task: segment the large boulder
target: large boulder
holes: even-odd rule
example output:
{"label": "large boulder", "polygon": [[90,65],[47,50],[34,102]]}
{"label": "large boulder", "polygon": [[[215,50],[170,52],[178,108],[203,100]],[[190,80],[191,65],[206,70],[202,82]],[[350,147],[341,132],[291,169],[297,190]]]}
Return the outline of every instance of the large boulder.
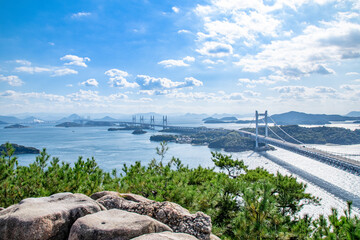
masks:
{"label": "large boulder", "polygon": [[162,232],[160,233],[156,233],[146,234],[139,237],[134,238],[131,240],[196,240],[198,239],[193,236],[188,234],[180,233],[166,232]]}
{"label": "large boulder", "polygon": [[104,211],[82,217],[77,220],[73,225],[70,232],[69,240],[103,240],[107,239],[112,240],[118,239],[125,240],[140,236],[144,234],[161,232],[166,231],[173,231],[168,226],[152,218],[138,214],[116,209],[111,209],[113,210]]}
{"label": "large boulder", "polygon": [[0,212],[0,239],[25,240],[23,239],[41,240],[52,239],[50,240],[67,239],[72,225],[77,219],[86,215],[105,210],[100,204],[88,197],[82,194],[63,193],[59,193],[48,197],[23,199],[20,203],[11,206]]}
{"label": "large boulder", "polygon": [[[149,216],[171,227],[174,232],[180,232],[189,234],[203,240],[209,240],[211,232],[211,218],[207,215],[201,212],[197,212],[196,214],[192,214],[186,209],[175,203],[169,202],[158,202],[147,199],[145,200],[140,200],[144,197],[139,196],[135,197],[133,193],[130,199],[129,195],[126,199],[119,194],[119,195],[112,193],[97,199],[96,201],[108,209],[119,209],[140,214]],[[132,198],[136,200],[131,200]]]}

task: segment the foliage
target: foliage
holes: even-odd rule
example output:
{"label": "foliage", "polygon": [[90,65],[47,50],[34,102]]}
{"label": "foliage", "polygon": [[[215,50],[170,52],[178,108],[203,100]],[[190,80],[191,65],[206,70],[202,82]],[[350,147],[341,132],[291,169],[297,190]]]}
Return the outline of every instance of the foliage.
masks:
{"label": "foliage", "polygon": [[[304,143],[309,144],[324,144],[328,143],[345,145],[350,144],[360,144],[360,129],[352,130],[343,128],[333,127],[324,127],[326,126],[318,127],[303,127],[296,125],[288,125],[286,126],[280,126],[283,130],[296,139]],[[269,137],[277,138],[272,131],[285,140],[289,142],[297,143],[293,139],[289,137],[285,134],[277,127],[271,127],[271,131],[269,131]],[[264,135],[264,128],[259,128],[259,134]],[[251,132],[255,132],[255,129],[243,129]]]}
{"label": "foliage", "polygon": [[84,160],[80,157],[73,165],[64,162],[60,162],[58,158],[50,158],[45,149],[36,158],[34,162],[28,166],[19,166],[12,147],[8,143],[0,158],[0,205],[5,207],[18,202],[24,198],[46,196],[59,192],[77,192],[89,195],[98,191],[107,190],[140,194],[148,198],[160,201],[170,201],[175,202],[192,211],[202,211],[211,216],[213,225],[213,232],[223,239],[360,239],[360,223],[358,218],[351,216],[351,202],[345,212],[345,216],[339,216],[336,210],[327,219],[322,216],[314,220],[306,216],[301,217],[297,214],[305,204],[318,204],[319,200],[304,192],[307,185],[297,182],[295,177],[271,174],[262,168],[248,169],[244,162],[219,153],[212,153],[214,164],[220,169],[198,167],[193,169],[183,165],[179,159],[173,157],[168,163],[163,160],[168,148],[165,141],[156,149],[160,159],[154,159],[145,167],[139,161],[129,166],[125,164],[120,175],[114,169],[111,174],[100,169],[93,158]]}

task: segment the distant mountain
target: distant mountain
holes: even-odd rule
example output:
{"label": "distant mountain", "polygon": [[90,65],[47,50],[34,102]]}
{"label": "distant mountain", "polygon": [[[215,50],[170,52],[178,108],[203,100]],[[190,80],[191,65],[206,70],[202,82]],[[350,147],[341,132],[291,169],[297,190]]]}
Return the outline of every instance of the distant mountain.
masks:
{"label": "distant mountain", "polygon": [[107,116],[104,117],[100,119],[95,119],[95,121],[117,121],[117,119]]}
{"label": "distant mountain", "polygon": [[22,120],[18,118],[11,116],[0,116],[0,121],[2,121],[8,123],[14,124],[16,123],[20,123]]}
{"label": "distant mountain", "polygon": [[[277,124],[286,125],[297,125],[301,124],[308,125],[319,125],[328,124],[332,121],[339,121],[356,120],[360,120],[360,117],[350,117],[338,115],[315,114],[310,114],[299,112],[298,112],[293,111],[285,113],[272,115],[271,117]],[[270,119],[269,122],[273,122]]]}
{"label": "distant mountain", "polygon": [[26,118],[20,121],[23,123],[41,123],[45,122],[45,121],[35,117],[31,116],[31,117]]}
{"label": "distant mountain", "polygon": [[238,119],[237,118],[232,116],[233,117],[224,117],[219,120],[228,121],[237,121]]}
{"label": "distant mountain", "polygon": [[56,122],[58,122],[62,123],[63,122],[70,122],[84,120],[86,119],[76,114],[73,114],[69,116],[61,119]]}
{"label": "distant mountain", "polygon": [[360,111],[353,111],[351,112],[350,112],[344,116],[353,117],[360,117]]}

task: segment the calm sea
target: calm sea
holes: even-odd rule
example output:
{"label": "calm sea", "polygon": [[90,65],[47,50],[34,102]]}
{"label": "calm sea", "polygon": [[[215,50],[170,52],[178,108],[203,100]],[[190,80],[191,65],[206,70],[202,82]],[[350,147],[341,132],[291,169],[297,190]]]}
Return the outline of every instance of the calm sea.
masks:
{"label": "calm sea", "polygon": [[[119,131],[109,132],[107,127],[69,128],[59,128],[52,125],[34,125],[30,128],[20,129],[8,129],[0,128],[0,143],[9,142],[27,146],[35,147],[39,149],[46,148],[48,153],[53,157],[59,157],[61,161],[74,163],[80,155],[86,158],[94,157],[101,168],[109,172],[116,167],[120,171],[124,163],[128,165],[132,164],[136,161],[140,161],[144,164],[148,163],[154,158],[158,158],[155,148],[160,144],[149,140],[150,136],[158,133],[154,130],[142,135],[134,135],[129,131]],[[282,160],[292,164],[299,168],[335,185],[360,196],[360,177],[348,173],[316,161],[278,148],[277,150],[270,153]],[[166,155],[165,161],[169,160],[172,156],[180,158],[183,163],[191,167],[196,167],[200,165],[204,167],[214,167],[211,158],[211,150],[205,146],[194,146],[187,144],[182,144],[168,143],[169,149]],[[322,199],[321,206],[312,207],[305,207],[301,214],[307,213],[311,215],[330,214],[332,207],[338,208],[341,213],[347,204],[344,201],[337,198],[316,186],[299,178],[299,180],[308,184],[307,191],[321,198]],[[234,157],[244,160],[250,168],[263,167],[273,173],[279,172],[285,174],[292,174],[287,170],[254,152],[233,153]],[[360,153],[360,145],[341,146],[337,145],[313,145],[311,146],[334,152],[351,153]],[[22,165],[27,165],[35,160],[36,155],[19,155],[19,163]],[[206,127],[218,127],[231,128],[248,127],[236,124],[226,125],[209,125]],[[341,127],[346,127],[352,129],[359,127],[345,124]],[[354,212],[360,212],[356,208]],[[355,157],[359,161],[359,157]]]}

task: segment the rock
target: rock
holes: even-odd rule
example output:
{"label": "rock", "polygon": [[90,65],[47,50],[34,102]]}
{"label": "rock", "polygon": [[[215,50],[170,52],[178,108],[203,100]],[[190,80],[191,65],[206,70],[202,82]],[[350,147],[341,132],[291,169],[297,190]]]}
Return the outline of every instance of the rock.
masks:
{"label": "rock", "polygon": [[126,195],[127,199],[120,197],[123,193],[119,196],[115,194],[109,194],[97,199],[97,202],[104,206],[107,209],[119,209],[137,213],[143,215],[147,215],[171,227],[174,232],[188,233],[200,239],[206,240],[210,239],[211,229],[211,218],[207,215],[201,212],[197,212],[196,214],[190,214],[190,212],[177,204],[169,202],[157,202],[135,195]]}
{"label": "rock", "polygon": [[139,237],[134,238],[131,240],[196,240],[198,239],[193,236],[188,234],[180,233],[166,232],[162,232],[160,233],[156,233],[146,234]]}
{"label": "rock", "polygon": [[210,235],[210,240],[222,240],[220,238],[213,234]]}
{"label": "rock", "polygon": [[4,210],[6,208],[0,207],[0,211]]}
{"label": "rock", "polygon": [[106,195],[112,195],[119,196],[119,193],[118,192],[110,191],[101,191],[103,192],[98,192],[91,195],[90,198],[93,198],[91,199],[96,200]]}
{"label": "rock", "polygon": [[69,240],[80,240],[89,239],[93,240],[114,239],[118,239],[125,240],[140,236],[144,234],[168,231],[172,231],[168,226],[152,218],[138,214],[116,209],[99,212],[79,218],[73,225],[70,232]]}
{"label": "rock", "polygon": [[81,217],[104,210],[105,208],[90,198],[82,194],[63,193],[59,193],[48,197],[23,199],[20,203],[11,206],[0,212],[0,239],[10,239],[14,240],[33,239],[43,240],[48,239],[54,240],[61,239],[67,239],[71,227],[76,220]]}

